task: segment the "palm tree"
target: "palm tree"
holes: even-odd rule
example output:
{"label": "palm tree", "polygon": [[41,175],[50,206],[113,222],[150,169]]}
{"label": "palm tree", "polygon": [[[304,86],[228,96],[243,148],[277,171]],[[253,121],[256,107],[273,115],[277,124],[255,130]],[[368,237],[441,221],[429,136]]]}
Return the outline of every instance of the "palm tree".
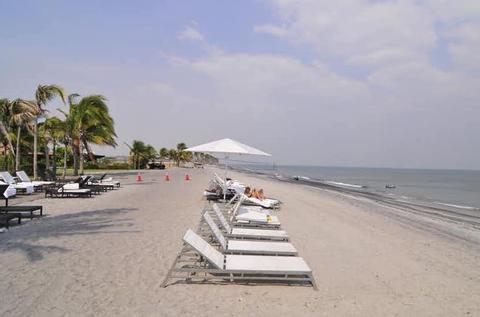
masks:
{"label": "palm tree", "polygon": [[7,169],[7,158],[10,151],[15,157],[15,153],[13,148],[12,141],[9,131],[10,122],[11,114],[11,101],[6,98],[0,98],[0,135],[5,154],[5,169]]}
{"label": "palm tree", "polygon": [[[47,118],[44,124],[44,128],[46,140],[47,145],[49,140],[51,142],[53,147],[52,150],[53,155],[52,158],[53,163],[52,164],[52,172],[54,179],[56,176],[56,172],[57,168],[56,163],[56,155],[57,143],[64,140],[66,132],[66,126],[65,122],[58,118],[59,117],[53,117]],[[67,152],[65,148],[64,161],[64,168],[66,164],[66,154]],[[46,148],[48,149],[48,145]]]}
{"label": "palm tree", "polygon": [[33,152],[33,167],[34,179],[38,178],[37,177],[37,163],[38,132],[37,130],[38,120],[46,111],[45,107],[48,102],[56,98],[56,97],[60,97],[63,103],[65,104],[64,91],[60,86],[54,85],[39,85],[35,93],[35,97],[38,108],[34,121],[33,128],[34,141]]}
{"label": "palm tree", "polygon": [[[16,99],[12,101],[4,98],[0,100],[0,133],[4,140],[4,147],[6,151],[10,150],[15,159],[15,169],[18,170],[20,163],[20,156],[21,130],[24,126],[28,128],[31,121],[35,116],[37,109],[35,102],[21,99]],[[13,150],[12,138],[10,134],[13,134],[12,127],[17,127],[16,140],[16,151]]]}
{"label": "palm tree", "polygon": [[38,110],[37,104],[33,101],[29,101],[21,99],[16,99],[10,103],[10,120],[11,126],[17,126],[16,143],[15,166],[15,170],[20,170],[20,157],[21,131],[23,127],[26,127],[28,131],[32,132],[32,121],[35,117]]}
{"label": "palm tree", "polygon": [[164,159],[168,157],[169,156],[169,152],[167,148],[163,147],[159,150],[159,155],[161,159]]}
{"label": "palm tree", "polygon": [[146,146],[143,142],[138,140],[134,140],[131,147],[129,145],[130,149],[130,155],[132,159],[134,169],[140,169],[140,161],[145,152]]}
{"label": "palm tree", "polygon": [[61,111],[65,116],[67,136],[70,145],[72,149],[74,160],[74,174],[78,175],[79,170],[83,175],[83,165],[84,161],[83,154],[85,149],[91,161],[95,159],[89,144],[116,146],[117,144],[115,140],[116,136],[113,118],[110,116],[108,107],[106,103],[106,98],[100,95],[92,95],[84,97],[76,104],[75,100],[78,95],[69,95],[69,113]]}
{"label": "palm tree", "polygon": [[187,148],[186,144],[182,142],[180,143],[178,143],[176,148],[177,156],[176,160],[177,162],[177,166],[179,166],[181,161],[182,162],[191,161],[192,157],[192,153],[190,152],[185,151]]}
{"label": "palm tree", "polygon": [[179,165],[178,161],[179,159],[179,155],[178,151],[174,149],[170,149],[168,152],[168,157],[173,161],[177,162],[177,166]]}

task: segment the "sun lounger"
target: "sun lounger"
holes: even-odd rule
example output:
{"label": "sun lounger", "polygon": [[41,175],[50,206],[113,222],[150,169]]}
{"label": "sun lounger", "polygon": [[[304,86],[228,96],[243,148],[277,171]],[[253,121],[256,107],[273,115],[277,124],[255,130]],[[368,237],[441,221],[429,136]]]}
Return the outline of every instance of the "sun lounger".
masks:
{"label": "sun lounger", "polygon": [[120,186],[120,182],[112,179],[111,177],[107,178],[106,177],[107,173],[105,173],[100,176],[91,175],[89,181],[88,179],[87,185],[96,185],[105,186],[105,188],[109,189],[113,189],[121,187]]}
{"label": "sun lounger", "polygon": [[[177,258],[162,284],[163,287],[167,286],[168,280],[172,279],[185,278],[188,283],[209,281],[254,283],[263,282],[308,285],[312,285],[316,290],[316,286],[311,270],[302,257],[292,256],[273,256],[251,255],[224,255],[209,244],[191,230],[188,230],[183,238],[185,247]],[[186,255],[189,251],[191,255],[187,261]],[[191,264],[185,264],[188,260]]]}
{"label": "sun lounger", "polygon": [[[234,207],[227,212],[230,214],[230,221],[234,226],[251,227],[258,227],[273,228],[278,229],[281,225],[281,224],[277,216],[270,215],[259,212],[251,211],[246,211],[242,213],[238,214],[237,211],[240,205],[239,201]],[[213,204],[213,209],[221,210],[217,204]]]}
{"label": "sun lounger", "polygon": [[222,213],[219,208],[213,208],[216,215],[222,226],[226,232],[229,238],[240,239],[248,239],[271,240],[277,240],[288,241],[288,236],[286,232],[282,230],[264,229],[242,228],[233,228],[228,222]]}
{"label": "sun lounger", "polygon": [[[3,196],[8,202],[8,198],[16,196],[16,192],[17,192],[14,186],[8,184],[2,181],[0,181],[0,185],[2,188],[3,192]],[[6,186],[5,190],[4,188],[3,190],[3,186]]]}
{"label": "sun lounger", "polygon": [[12,175],[8,172],[6,171],[2,171],[4,172],[0,172],[0,176],[3,180],[6,183],[14,187],[17,191],[18,192],[22,192],[28,194],[30,194],[34,192],[34,186],[32,183],[16,182]]}
{"label": "sun lounger", "polygon": [[22,181],[20,182],[28,183],[32,183],[35,189],[35,191],[42,190],[43,190],[43,187],[46,186],[54,184],[54,182],[50,181],[34,181],[30,180],[29,176],[27,175],[25,171],[17,171],[16,173],[17,177]]}
{"label": "sun lounger", "polygon": [[[39,205],[35,205],[25,206],[17,205],[15,206],[1,206],[0,209],[0,214],[21,214],[23,218],[25,216],[22,214],[29,214],[26,216],[32,219],[36,216],[41,216],[43,215],[43,206]],[[37,215],[34,214],[35,210],[39,212],[39,214]]]}
{"label": "sun lounger", "polygon": [[280,208],[281,201],[280,203],[280,201],[276,199],[266,198],[262,200],[253,197],[249,197],[247,196],[243,193],[238,193],[231,198],[227,204],[227,205],[231,206],[241,198],[243,199],[242,205],[243,204],[245,208],[250,207],[258,207],[266,209],[276,209]]}
{"label": "sun lounger", "polygon": [[21,218],[22,218],[21,214],[17,213],[13,214],[0,214],[0,224],[1,224],[6,228],[8,229],[10,225],[10,221],[14,219],[18,219],[18,224],[21,224]]}
{"label": "sun lounger", "polygon": [[50,186],[45,191],[45,197],[58,198],[83,197],[92,197],[92,190],[88,188],[80,188],[78,183],[67,183],[69,184]]}
{"label": "sun lounger", "polygon": [[274,255],[297,255],[297,251],[291,243],[285,242],[261,241],[233,240],[227,240],[208,212],[204,212],[203,218],[213,234],[217,242],[219,243],[223,253],[242,254]]}
{"label": "sun lounger", "polygon": [[280,201],[279,201],[275,199],[266,198],[261,200],[257,198],[251,197],[247,197],[246,195],[242,194],[240,195],[242,196],[244,200],[243,204],[248,204],[256,206],[262,206],[260,207],[271,209],[278,208]]}

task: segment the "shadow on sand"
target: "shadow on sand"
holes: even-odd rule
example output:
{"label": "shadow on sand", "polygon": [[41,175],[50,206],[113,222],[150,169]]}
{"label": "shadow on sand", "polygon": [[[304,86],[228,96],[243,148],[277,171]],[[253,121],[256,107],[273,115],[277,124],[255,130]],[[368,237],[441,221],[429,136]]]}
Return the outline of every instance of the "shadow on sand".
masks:
{"label": "shadow on sand", "polygon": [[64,253],[69,251],[67,248],[50,245],[44,245],[36,244],[37,241],[48,238],[56,237],[80,235],[89,235],[103,233],[125,233],[140,232],[136,230],[125,230],[133,225],[130,218],[118,217],[138,209],[134,208],[112,208],[106,209],[93,210],[42,218],[37,222],[10,232],[0,235],[0,252],[5,252],[20,251],[32,262],[42,260],[46,254],[55,252]]}

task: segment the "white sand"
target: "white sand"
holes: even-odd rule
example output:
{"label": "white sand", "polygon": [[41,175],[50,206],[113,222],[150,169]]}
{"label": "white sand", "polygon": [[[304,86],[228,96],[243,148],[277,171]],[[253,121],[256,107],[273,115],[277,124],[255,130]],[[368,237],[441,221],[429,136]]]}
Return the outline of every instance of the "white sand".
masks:
{"label": "white sand", "polygon": [[[295,246],[313,270],[320,291],[305,287],[218,285],[175,285],[162,289],[160,284],[181,247],[181,238],[188,228],[196,229],[204,203],[201,194],[211,176],[210,170],[189,170],[193,178],[189,183],[183,180],[184,170],[169,170],[172,181],[168,183],[163,180],[164,171],[145,171],[143,183],[135,184],[134,175],[122,180],[123,189],[91,199],[41,199],[35,202],[44,205],[48,217],[28,222],[0,235],[0,316],[131,316],[135,315],[154,316],[196,315],[201,316],[225,315],[272,316],[288,315],[337,316],[441,316],[480,315],[480,268],[479,233],[466,228],[453,227],[452,232],[462,232],[460,236],[468,239],[455,238],[423,219],[371,203],[315,189],[235,174],[242,181],[266,189],[268,195],[281,199],[284,203],[279,215],[283,227],[289,234]],[[455,225],[442,223],[442,227]]]}

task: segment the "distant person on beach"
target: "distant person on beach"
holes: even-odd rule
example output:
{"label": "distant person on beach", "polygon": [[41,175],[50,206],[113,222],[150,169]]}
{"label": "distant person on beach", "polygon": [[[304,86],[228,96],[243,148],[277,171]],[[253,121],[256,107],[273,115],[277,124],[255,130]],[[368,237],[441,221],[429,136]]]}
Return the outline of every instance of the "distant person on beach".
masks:
{"label": "distant person on beach", "polygon": [[247,186],[245,189],[244,193],[247,197],[251,198],[250,197],[256,198],[260,200],[264,200],[265,198],[264,192],[263,189],[259,189],[258,192],[255,188],[251,189],[251,188]]}

